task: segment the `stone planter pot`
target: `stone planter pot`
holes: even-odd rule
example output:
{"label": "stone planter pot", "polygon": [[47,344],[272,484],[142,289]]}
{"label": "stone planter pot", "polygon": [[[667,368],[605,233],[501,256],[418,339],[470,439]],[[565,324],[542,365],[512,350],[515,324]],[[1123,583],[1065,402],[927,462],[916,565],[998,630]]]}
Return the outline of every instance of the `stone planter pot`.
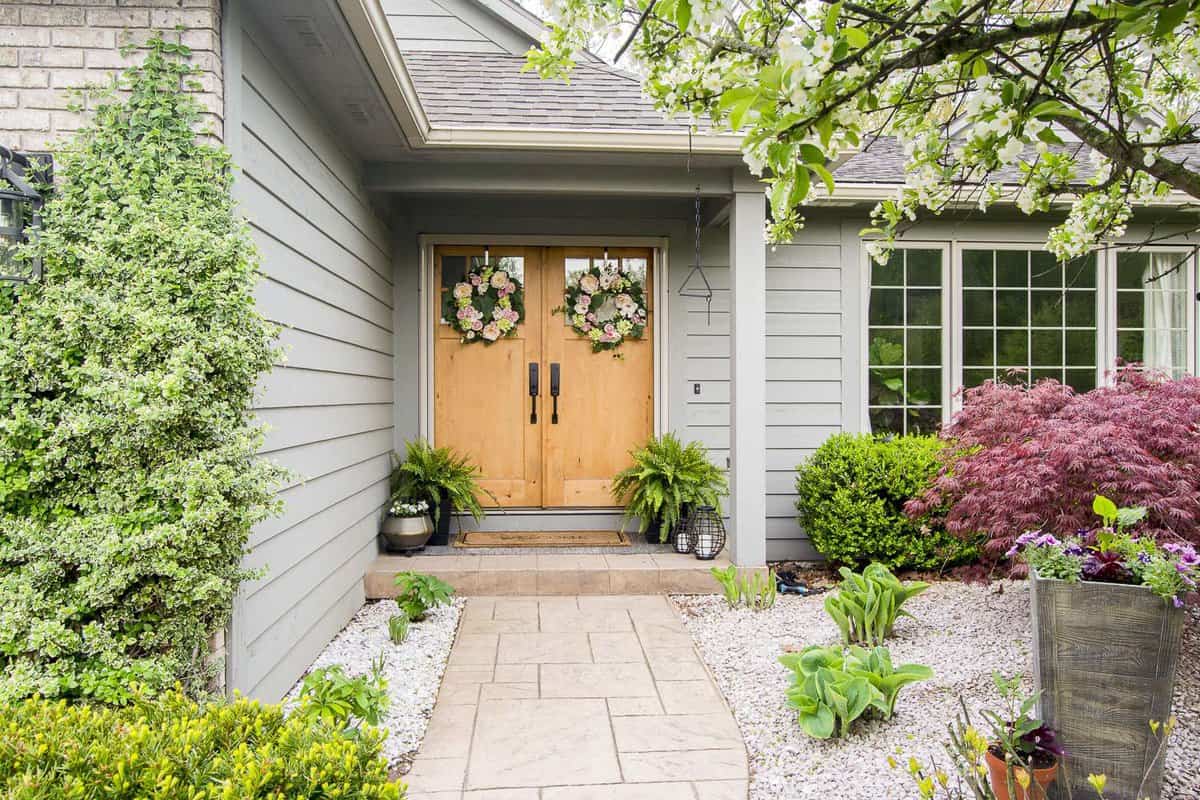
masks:
{"label": "stone planter pot", "polygon": [[1139,787],[1156,754],[1159,742],[1149,727],[1149,720],[1163,722],[1168,719],[1185,614],[1144,587],[1093,582],[1071,583],[1031,576],[1035,689],[1041,692],[1037,715],[1056,730],[1067,753],[1062,772],[1050,791],[1050,798],[1066,798],[1068,785],[1076,798],[1094,796],[1086,780],[1089,773],[1105,773],[1108,778],[1106,800],[1126,800],[1159,796],[1162,768],[1160,757],[1140,793]]}
{"label": "stone planter pot", "polygon": [[433,531],[433,527],[428,514],[417,517],[386,517],[381,525],[380,534],[388,551],[408,554],[421,549],[427,544]]}

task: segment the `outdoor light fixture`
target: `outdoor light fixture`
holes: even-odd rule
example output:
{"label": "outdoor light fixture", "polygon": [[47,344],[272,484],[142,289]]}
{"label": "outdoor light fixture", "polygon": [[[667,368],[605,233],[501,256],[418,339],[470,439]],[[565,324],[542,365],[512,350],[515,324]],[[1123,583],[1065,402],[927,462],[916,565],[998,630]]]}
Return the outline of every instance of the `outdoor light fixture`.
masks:
{"label": "outdoor light fixture", "polygon": [[25,154],[16,152],[0,145],[0,281],[13,282],[27,282],[40,279],[42,272],[41,259],[17,261],[15,251],[17,245],[36,240],[41,228],[41,212],[44,198],[28,182],[30,175],[38,166]]}

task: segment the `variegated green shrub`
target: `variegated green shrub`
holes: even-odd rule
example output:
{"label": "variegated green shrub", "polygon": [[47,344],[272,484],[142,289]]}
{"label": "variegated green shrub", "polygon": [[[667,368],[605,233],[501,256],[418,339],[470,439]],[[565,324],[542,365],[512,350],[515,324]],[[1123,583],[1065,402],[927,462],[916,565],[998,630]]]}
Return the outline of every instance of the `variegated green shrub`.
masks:
{"label": "variegated green shrub", "polygon": [[281,707],[244,699],[198,704],[173,690],[153,701],[134,697],[130,705],[118,708],[35,698],[0,706],[0,795],[8,800],[113,800],[131,798],[150,800],[237,800],[353,798],[357,800],[399,800],[404,794],[403,785],[389,780],[387,763],[381,756],[382,732],[365,727],[348,736],[339,723],[328,724],[299,715],[285,717]]}
{"label": "variegated green shrub", "polygon": [[257,254],[230,198],[231,166],[227,151],[198,140],[193,131],[200,111],[185,86],[194,79],[186,48],[159,40],[150,43],[144,64],[125,73],[125,92],[96,107],[91,125],[55,153],[58,184],[45,210],[45,229],[36,247],[44,259],[44,281],[0,290],[0,701],[34,694],[127,702],[133,680],[157,690],[181,681],[189,692],[204,688],[208,634],[223,627],[243,572],[240,565],[251,527],[271,510],[278,469],[253,457],[262,440],[249,415],[255,384],[273,360],[273,329],[254,309]]}

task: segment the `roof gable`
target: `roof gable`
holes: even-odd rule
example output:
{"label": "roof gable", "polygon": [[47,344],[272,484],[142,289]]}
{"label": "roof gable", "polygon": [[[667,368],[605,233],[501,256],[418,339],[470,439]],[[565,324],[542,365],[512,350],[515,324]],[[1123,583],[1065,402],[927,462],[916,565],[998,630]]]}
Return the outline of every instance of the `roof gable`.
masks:
{"label": "roof gable", "polygon": [[538,19],[509,0],[383,0],[382,5],[393,35],[401,52],[434,51],[463,53],[467,52],[522,55],[535,44],[543,26]]}

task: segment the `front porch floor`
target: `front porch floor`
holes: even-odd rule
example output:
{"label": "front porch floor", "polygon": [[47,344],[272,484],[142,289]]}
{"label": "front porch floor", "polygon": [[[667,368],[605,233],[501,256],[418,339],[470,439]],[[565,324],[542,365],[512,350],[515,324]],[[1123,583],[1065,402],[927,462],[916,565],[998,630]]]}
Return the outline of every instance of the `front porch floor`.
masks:
{"label": "front porch floor", "polygon": [[711,567],[726,568],[730,562],[725,553],[710,561],[700,561],[693,556],[673,553],[570,554],[538,552],[522,554],[380,556],[372,565],[365,576],[366,597],[372,599],[395,597],[394,579],[398,572],[415,571],[435,575],[455,587],[457,594],[465,596],[544,595],[703,594],[719,592],[719,587],[710,573]]}
{"label": "front porch floor", "polygon": [[411,800],[745,800],[749,766],[739,729],[669,600],[662,596],[563,597],[473,597],[468,600],[426,736],[407,776]]}

